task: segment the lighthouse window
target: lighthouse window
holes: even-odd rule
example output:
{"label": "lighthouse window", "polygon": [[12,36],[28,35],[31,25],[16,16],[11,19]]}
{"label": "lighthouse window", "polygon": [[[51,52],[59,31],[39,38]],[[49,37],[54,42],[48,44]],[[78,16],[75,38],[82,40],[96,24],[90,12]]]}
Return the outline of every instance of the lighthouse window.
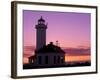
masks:
{"label": "lighthouse window", "polygon": [[56,64],[56,56],[54,56],[54,64]]}
{"label": "lighthouse window", "polygon": [[45,56],[45,64],[48,64],[48,56]]}
{"label": "lighthouse window", "polygon": [[39,59],[38,63],[41,64],[41,56],[38,56],[38,61]]}
{"label": "lighthouse window", "polygon": [[63,57],[61,57],[61,63],[63,63]]}
{"label": "lighthouse window", "polygon": [[60,62],[60,56],[58,56],[57,61],[59,64]]}

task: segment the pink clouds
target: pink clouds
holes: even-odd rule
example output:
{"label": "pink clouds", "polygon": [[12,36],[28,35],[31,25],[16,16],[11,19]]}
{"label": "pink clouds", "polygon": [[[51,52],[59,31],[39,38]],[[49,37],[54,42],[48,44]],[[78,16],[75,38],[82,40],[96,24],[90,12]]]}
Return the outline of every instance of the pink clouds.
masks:
{"label": "pink clouds", "polygon": [[[90,48],[65,48],[63,49],[66,53],[65,59],[66,58],[65,60],[69,62],[74,61],[90,61],[91,60],[90,56],[91,58],[90,53]],[[28,57],[35,54],[34,51],[35,51],[35,47],[33,46],[26,46],[25,45],[24,50],[23,63],[28,63]]]}
{"label": "pink clouds", "polygon": [[65,54],[72,55],[88,55],[89,54],[90,56],[90,48],[64,48],[66,49],[62,49],[67,53]]}

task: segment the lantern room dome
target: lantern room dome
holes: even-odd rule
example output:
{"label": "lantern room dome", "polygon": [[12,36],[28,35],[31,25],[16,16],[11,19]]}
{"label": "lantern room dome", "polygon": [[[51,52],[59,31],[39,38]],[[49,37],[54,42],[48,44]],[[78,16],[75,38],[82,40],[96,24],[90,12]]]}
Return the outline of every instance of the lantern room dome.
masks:
{"label": "lantern room dome", "polygon": [[38,21],[39,22],[45,22],[45,21],[42,16],[41,17]]}

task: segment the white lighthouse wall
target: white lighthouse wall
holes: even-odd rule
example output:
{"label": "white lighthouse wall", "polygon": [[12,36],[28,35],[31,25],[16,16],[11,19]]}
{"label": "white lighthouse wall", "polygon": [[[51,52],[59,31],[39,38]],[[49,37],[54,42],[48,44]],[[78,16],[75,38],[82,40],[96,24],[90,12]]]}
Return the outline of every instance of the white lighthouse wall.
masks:
{"label": "white lighthouse wall", "polygon": [[37,32],[37,50],[41,48],[45,45],[46,45],[46,30],[44,29],[38,29]]}

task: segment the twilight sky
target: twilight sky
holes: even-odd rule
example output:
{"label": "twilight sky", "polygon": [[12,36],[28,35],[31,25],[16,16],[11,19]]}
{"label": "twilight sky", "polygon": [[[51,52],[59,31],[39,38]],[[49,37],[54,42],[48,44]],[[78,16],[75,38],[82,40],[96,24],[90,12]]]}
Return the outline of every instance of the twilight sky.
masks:
{"label": "twilight sky", "polygon": [[45,20],[47,25],[48,22],[47,34],[46,35],[47,41],[46,39],[47,44],[52,41],[55,44],[58,39],[60,47],[63,47],[63,49],[67,54],[67,59],[65,55],[65,61],[90,61],[90,38],[91,30],[90,32],[91,28],[90,30],[91,24],[91,14],[87,13],[82,13],[66,12],[67,13],[63,12],[54,12],[38,11],[24,10],[23,13],[23,26],[24,32],[23,30],[24,36],[24,58],[23,62],[26,63],[28,62],[28,57],[34,54],[35,47],[36,43],[36,31],[35,26],[37,23],[38,19],[40,19],[41,15]]}
{"label": "twilight sky", "polygon": [[85,48],[90,47],[90,34],[91,30],[90,32],[91,22],[90,24],[91,20],[91,14],[89,13],[82,13],[66,12],[53,12],[39,11],[23,10],[23,20],[24,36],[24,46],[35,46],[36,44],[36,31],[35,26],[37,23],[38,19],[40,19],[41,15],[45,20],[47,25],[48,22],[47,35],[46,34],[47,41],[46,39],[47,43],[47,44],[52,41],[55,44],[57,40],[59,41],[59,45],[62,47],[67,47],[76,48],[80,47]]}

